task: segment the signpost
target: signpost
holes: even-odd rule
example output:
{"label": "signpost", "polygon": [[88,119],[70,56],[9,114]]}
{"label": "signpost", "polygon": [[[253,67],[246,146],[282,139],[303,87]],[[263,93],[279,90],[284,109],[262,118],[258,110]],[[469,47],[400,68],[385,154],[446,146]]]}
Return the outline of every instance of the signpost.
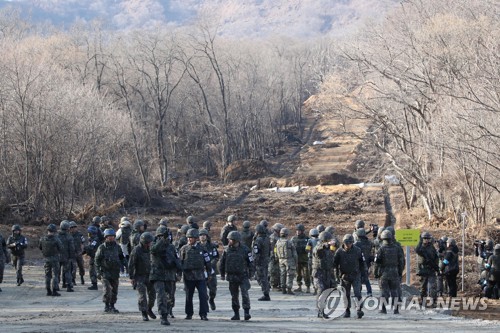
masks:
{"label": "signpost", "polygon": [[396,231],[396,236],[395,234],[396,239],[402,246],[406,246],[406,285],[410,285],[411,264],[410,257],[410,247],[418,245],[420,238],[420,229],[400,229]]}

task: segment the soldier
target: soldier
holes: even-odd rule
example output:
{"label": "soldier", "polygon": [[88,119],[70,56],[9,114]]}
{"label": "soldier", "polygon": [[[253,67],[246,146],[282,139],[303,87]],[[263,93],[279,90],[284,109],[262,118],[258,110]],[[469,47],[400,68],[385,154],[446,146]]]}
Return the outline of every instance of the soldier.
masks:
{"label": "soldier", "polygon": [[[312,275],[314,279],[315,288],[317,289],[317,293],[320,294],[326,289],[334,287],[336,283],[332,280],[333,272],[333,264],[334,252],[330,243],[332,236],[329,232],[324,231],[319,236],[317,244],[313,247],[312,254]],[[324,309],[318,309],[318,317],[328,319],[329,317],[324,313]]]}
{"label": "soldier", "polygon": [[235,224],[236,220],[236,216],[235,215],[231,215],[227,217],[227,221],[226,225],[222,228],[220,238],[223,245],[223,246],[227,246],[228,244],[227,235],[228,237],[229,232],[233,231],[237,231],[237,228]]}
{"label": "soldier", "polygon": [[[373,243],[367,238],[365,229],[361,228],[356,231],[358,240],[353,244],[362,250],[365,260],[366,266],[366,270],[362,274],[361,279],[361,283],[366,285],[367,292],[367,296],[370,297],[372,296],[372,290],[369,278],[369,270],[372,263],[374,259],[374,254],[373,249],[374,251]],[[392,233],[391,236],[392,238]]]}
{"label": "soldier", "polygon": [[103,301],[105,304],[105,308],[104,312],[109,313],[120,313],[114,306],[117,300],[119,281],[120,266],[124,263],[124,257],[120,246],[115,242],[116,232],[110,228],[105,230],[103,234],[105,238],[105,241],[98,248],[95,255],[95,263],[98,279],[101,280],[104,286]]}
{"label": "soldier", "polygon": [[268,236],[270,236],[272,233],[272,231],[268,229],[268,224],[270,223],[266,220],[264,219],[259,222],[259,224],[260,224],[264,227],[266,231]]}
{"label": "soldier", "polygon": [[195,222],[195,218],[192,216],[188,216],[186,219],[187,226],[188,224],[190,228],[199,229],[199,227],[197,223]]}
{"label": "soldier", "polygon": [[221,279],[229,281],[229,288],[232,299],[232,308],[234,312],[234,316],[230,320],[240,320],[239,309],[240,309],[239,298],[239,291],[241,291],[242,301],[242,306],[244,310],[244,320],[248,320],[251,319],[250,312],[250,299],[248,293],[250,286],[249,278],[253,278],[254,272],[253,257],[250,249],[241,243],[241,235],[236,231],[231,231],[227,237],[228,239],[228,245],[223,252],[220,263],[220,267]]}
{"label": "soldier", "polygon": [[159,226],[163,226],[167,228],[167,236],[170,244],[174,243],[173,242],[173,236],[171,231],[168,225],[169,223],[169,222],[168,218],[164,217],[159,222]]}
{"label": "soldier", "polygon": [[[314,228],[309,231],[309,239],[306,245],[306,251],[308,254],[308,267],[310,274],[310,275],[313,279],[313,251],[315,247],[319,241],[318,236],[319,238],[319,234],[318,229]],[[313,295],[317,295],[317,284],[313,282],[313,286],[314,290]]]}
{"label": "soldier", "polygon": [[382,245],[377,252],[375,259],[375,265],[378,266],[376,278],[380,278],[380,284],[382,296],[385,300],[382,304],[380,312],[385,314],[387,313],[386,304],[390,304],[388,299],[392,297],[392,304],[394,308],[394,314],[399,314],[399,306],[395,301],[401,297],[399,293],[402,273],[405,265],[404,255],[402,254],[394,243],[392,233],[388,230],[384,230],[381,235]]}
{"label": "soldier", "polygon": [[458,249],[455,239],[451,238],[447,238],[446,243],[446,250],[444,254],[442,259],[439,264],[441,275],[445,278],[449,293],[447,294],[451,297],[456,297],[458,288],[456,279],[459,272]]}
{"label": "soldier", "polygon": [[[366,268],[364,257],[362,251],[357,247],[353,245],[354,241],[352,234],[346,234],[343,238],[343,245],[335,253],[333,262],[337,277],[341,280],[341,284],[345,291],[348,302],[344,318],[350,317],[351,297],[351,287],[353,288],[355,297],[360,301],[361,299],[361,274]],[[361,319],[364,313],[361,309],[363,303],[359,303],[357,307],[357,317]]]}
{"label": "soldier", "polygon": [[[203,222],[203,229],[207,230],[207,242],[212,243],[211,240],[210,231],[212,224],[209,220]],[[218,244],[214,244],[214,245],[218,247]],[[213,267],[214,269],[216,268],[214,267]]]}
{"label": "soldier", "polygon": [[[7,249],[6,241],[5,240],[1,234],[0,235],[0,285],[3,281],[3,277],[4,273],[5,265],[6,264],[10,263],[10,255]],[[0,289],[0,293],[2,291],[1,287]]]}
{"label": "soldier", "polygon": [[156,319],[156,315],[153,313],[152,309],[154,305],[156,297],[155,290],[153,284],[150,280],[151,267],[150,256],[150,249],[154,238],[152,234],[148,232],[143,232],[140,237],[140,244],[133,248],[130,257],[128,264],[128,270],[131,284],[136,286],[136,289],[138,293],[138,307],[142,314],[143,321],[149,321],[148,315],[152,319]]}
{"label": "soldier", "polygon": [[432,243],[432,235],[428,232],[424,232],[421,236],[419,243],[416,248],[416,252],[418,256],[418,271],[417,275],[420,276],[420,292],[422,299],[422,304],[424,304],[424,299],[429,296],[432,298],[434,306],[437,297],[436,290],[436,274],[439,270],[438,261],[438,254]]}
{"label": "soldier", "polygon": [[269,269],[270,281],[273,291],[283,291],[282,288],[287,288],[284,286],[280,286],[281,279],[280,272],[279,264],[279,260],[277,256],[274,251],[276,244],[280,237],[280,231],[284,226],[280,223],[275,223],[272,228],[272,233],[270,237],[270,243],[271,255],[269,265]]}
{"label": "soldier", "polygon": [[443,236],[434,244],[438,246],[437,247],[439,262],[440,272],[437,277],[437,295],[439,296],[443,296],[444,294],[448,294],[448,288],[445,277],[443,273],[444,264],[443,263],[444,257],[446,253],[447,249],[447,242],[448,238],[445,236]]}
{"label": "soldier", "polygon": [[[132,232],[132,226],[130,222],[127,217],[122,217],[120,222],[118,231],[116,233],[116,240],[121,248],[126,262],[128,262],[129,258],[132,248],[130,248],[130,236]],[[128,269],[127,265],[120,267],[120,277],[127,277],[128,275],[127,273]]]}
{"label": "soldier", "polygon": [[154,286],[156,293],[158,311],[161,316],[161,325],[170,325],[168,318],[169,313],[173,319],[174,318],[172,310],[174,303],[176,277],[177,271],[181,269],[180,262],[175,248],[170,242],[168,235],[168,229],[164,226],[159,226],[156,231],[155,241],[151,249],[151,268],[150,279]]}
{"label": "soldier", "polygon": [[490,256],[493,254],[494,250],[494,244],[493,240],[489,239],[486,241],[474,242],[475,256],[476,254],[479,271],[481,272],[485,269],[485,265],[487,262]]}
{"label": "soldier", "polygon": [[95,254],[97,249],[101,243],[99,239],[98,228],[92,225],[87,228],[89,238],[88,239],[88,244],[84,248],[84,252],[89,258],[89,275],[91,282],[91,286],[86,289],[90,290],[98,290],[97,283],[97,274],[95,264]]}
{"label": "soldier", "polygon": [[279,264],[281,280],[282,292],[284,294],[289,294],[294,295],[294,292],[292,291],[293,281],[295,277],[296,273],[298,259],[297,255],[297,251],[292,241],[287,239],[289,234],[288,228],[282,228],[280,231],[280,238],[277,242],[275,246],[275,253],[279,260]]}
{"label": "soldier", "polygon": [[57,226],[51,223],[47,228],[47,235],[40,238],[39,247],[43,255],[45,261],[44,265],[45,275],[45,283],[47,292],[46,296],[61,296],[57,291],[58,287],[59,270],[60,268],[59,258],[60,254],[63,249],[63,245],[57,235]]}
{"label": "soldier", "polygon": [[178,232],[177,237],[178,238],[174,245],[179,252],[181,248],[188,243],[187,236],[186,238],[187,231],[191,228],[187,225],[182,225]]}
{"label": "soldier", "polygon": [[104,234],[104,231],[109,228],[111,228],[109,224],[110,220],[110,218],[105,215],[104,215],[100,217],[99,228],[102,234]]}
{"label": "soldier", "polygon": [[310,277],[310,273],[308,265],[308,251],[307,253],[306,248],[309,238],[305,234],[305,226],[299,223],[296,227],[296,236],[293,237],[292,240],[297,252],[297,256],[298,260],[297,265],[297,280],[298,288],[293,291],[298,292],[302,292],[302,281],[303,279],[306,287],[306,293],[310,293],[310,286],[311,282]]}
{"label": "soldier", "polygon": [[129,240],[129,253],[130,253],[132,249],[140,243],[140,236],[145,230],[145,225],[144,221],[140,220],[136,220],[133,225],[133,229],[130,235]]}
{"label": "soldier", "polygon": [[7,240],[6,244],[12,255],[12,265],[16,268],[17,286],[20,286],[24,281],[22,272],[25,261],[25,250],[28,245],[28,239],[21,234],[22,229],[20,225],[16,224],[11,227],[12,234]]}
{"label": "soldier", "polygon": [[92,220],[92,225],[96,227],[97,231],[98,241],[99,239],[99,244],[103,242],[104,241],[104,237],[102,232],[100,228],[101,217],[99,216],[94,216]]}
{"label": "soldier", "polygon": [[489,271],[488,286],[486,287],[485,294],[486,297],[491,298],[499,299],[500,283],[500,244],[496,244],[494,248],[494,254],[489,257],[485,268]]}
{"label": "soldier", "polygon": [[209,298],[209,303],[211,310],[216,310],[215,299],[217,292],[217,278],[216,273],[214,267],[216,267],[219,259],[219,254],[217,250],[217,247],[212,244],[208,242],[208,231],[205,229],[201,229],[199,232],[199,243],[202,249],[209,254],[212,270],[209,275],[211,279],[207,279],[207,286]]}
{"label": "soldier", "polygon": [[74,245],[75,249],[75,257],[72,261],[72,281],[73,285],[76,284],[76,275],[77,267],[79,272],[81,284],[84,285],[85,283],[84,279],[85,271],[83,256],[83,246],[86,240],[82,233],[79,232],[77,226],[76,222],[70,220],[70,233],[73,238]]}
{"label": "soldier", "polygon": [[250,228],[251,228],[251,222],[249,221],[244,221],[242,225],[243,225],[243,229],[240,233],[241,237],[241,242],[249,248],[251,248],[253,239],[254,239],[255,234],[254,233]]}
{"label": "soldier", "polygon": [[63,246],[62,250],[59,257],[60,263],[60,268],[62,275],[62,281],[63,283],[62,288],[67,288],[67,292],[73,292],[72,271],[72,263],[76,257],[76,253],[75,249],[73,236],[69,234],[69,230],[70,224],[68,220],[63,220],[60,224],[60,229],[58,233],[58,236]]}
{"label": "soldier", "polygon": [[189,242],[180,249],[180,257],[183,273],[186,295],[185,311],[187,320],[192,319],[193,313],[193,297],[195,288],[197,289],[199,297],[199,302],[200,306],[199,313],[201,320],[207,321],[208,306],[207,297],[206,277],[211,273],[212,269],[210,263],[210,257],[208,253],[204,251],[197,242],[199,234],[197,229],[189,229],[186,235]]}
{"label": "soldier", "polygon": [[258,283],[261,287],[263,294],[264,295],[257,300],[261,301],[271,301],[269,294],[270,288],[268,277],[268,268],[270,257],[270,241],[268,235],[267,230],[262,224],[256,225],[256,230],[257,236],[254,240],[252,246],[254,259],[255,271],[255,276]]}

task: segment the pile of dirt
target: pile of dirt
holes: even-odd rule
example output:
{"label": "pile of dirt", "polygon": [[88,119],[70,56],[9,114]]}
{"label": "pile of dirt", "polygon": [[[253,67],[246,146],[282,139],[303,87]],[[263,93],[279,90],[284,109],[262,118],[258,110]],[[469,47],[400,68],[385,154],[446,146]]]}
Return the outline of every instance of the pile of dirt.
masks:
{"label": "pile of dirt", "polygon": [[360,183],[359,179],[351,177],[347,173],[339,172],[334,172],[330,174],[326,175],[296,175],[290,180],[291,186],[299,186],[297,185],[306,186],[329,185],[349,184],[353,184]]}
{"label": "pile of dirt", "polygon": [[235,181],[242,180],[255,179],[266,176],[271,175],[272,171],[265,161],[261,160],[252,159],[248,160],[239,160],[232,163],[226,168],[226,181]]}

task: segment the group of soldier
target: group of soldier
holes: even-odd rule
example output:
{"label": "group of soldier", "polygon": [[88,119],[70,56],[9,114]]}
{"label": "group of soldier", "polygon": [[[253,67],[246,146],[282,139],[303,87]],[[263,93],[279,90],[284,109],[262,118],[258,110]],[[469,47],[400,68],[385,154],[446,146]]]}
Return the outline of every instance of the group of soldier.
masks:
{"label": "group of soldier", "polygon": [[[81,285],[85,283],[84,254],[89,260],[90,290],[98,290],[97,284],[100,279],[104,288],[103,299],[106,313],[118,313],[116,305],[120,277],[128,277],[138,295],[138,305],[143,320],[156,319],[153,308],[156,302],[162,325],[169,325],[168,317],[174,318],[172,310],[175,305],[176,282],[183,280],[186,296],[185,309],[186,319],[193,319],[193,299],[195,288],[199,294],[199,318],[206,321],[209,309],[216,310],[217,276],[228,281],[234,314],[230,320],[240,320],[240,293],[245,321],[250,319],[249,281],[255,277],[262,291],[259,301],[271,301],[270,290],[292,295],[300,291],[318,296],[327,289],[342,287],[347,300],[344,318],[351,315],[351,289],[356,299],[356,314],[359,319],[363,317],[361,290],[365,284],[367,296],[373,296],[369,277],[372,264],[374,277],[378,279],[383,301],[380,313],[387,313],[386,304],[398,315],[401,298],[401,280],[405,265],[404,251],[395,238],[394,227],[377,228],[375,224],[366,229],[364,220],[356,220],[354,233],[344,235],[340,243],[332,226],[326,228],[321,224],[310,230],[307,236],[304,224],[295,225],[295,235],[290,238],[290,231],[278,222],[271,227],[266,219],[259,222],[253,230],[249,221],[245,221],[238,232],[236,216],[230,214],[219,236],[224,249],[219,255],[219,244],[211,240],[210,231],[212,224],[206,220],[201,229],[191,215],[183,226],[179,225],[175,238],[167,218],[163,218],[154,232],[146,231],[147,225],[141,220],[130,221],[127,217],[122,217],[117,232],[112,228],[110,218],[95,216],[88,228],[88,238],[80,233],[74,221],[62,221],[59,226],[49,224],[46,235],[40,238],[39,246],[44,258],[46,296],[60,296],[59,281],[67,292],[72,292],[79,272]],[[435,242],[430,233],[424,232],[416,249],[418,257],[418,274],[420,278],[422,303],[431,300],[430,304],[445,293],[452,297],[457,296],[458,248],[455,239],[444,237]],[[493,246],[492,240],[476,247],[476,254],[480,260],[482,283],[486,297],[498,297],[498,286],[500,279],[500,244]],[[22,271],[25,250],[28,242],[19,225],[13,225],[11,236],[5,241],[0,235],[0,284],[3,278],[4,264],[11,260],[16,269],[17,285],[24,283]],[[329,318],[320,307],[318,317]],[[298,288],[292,290],[295,279]]]}

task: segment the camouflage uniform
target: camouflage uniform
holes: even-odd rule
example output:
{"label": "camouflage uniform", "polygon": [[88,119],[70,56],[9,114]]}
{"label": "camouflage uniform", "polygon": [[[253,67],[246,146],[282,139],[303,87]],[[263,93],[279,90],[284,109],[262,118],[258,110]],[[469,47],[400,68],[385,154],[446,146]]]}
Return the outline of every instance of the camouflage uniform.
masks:
{"label": "camouflage uniform", "polygon": [[320,294],[327,289],[336,286],[332,278],[333,276],[333,261],[334,253],[331,249],[330,243],[328,243],[330,239],[326,238],[326,241],[318,241],[314,247],[312,251],[312,275],[314,279],[314,283],[318,294]]}
{"label": "camouflage uniform", "polygon": [[97,290],[97,274],[95,264],[95,254],[100,244],[99,235],[98,233],[93,234],[89,233],[89,237],[87,245],[84,246],[84,252],[89,258],[89,275],[91,282],[92,286],[87,289],[93,290]]}
{"label": "camouflage uniform", "polygon": [[239,298],[239,291],[241,291],[242,300],[242,304],[245,314],[245,320],[250,319],[249,311],[250,309],[250,300],[248,292],[250,288],[250,283],[249,278],[253,278],[254,272],[253,256],[249,248],[240,242],[235,245],[230,245],[226,247],[221,257],[220,264],[220,269],[221,279],[227,279],[232,299],[232,308],[235,313],[234,320],[239,319],[239,311],[240,307]]}
{"label": "camouflage uniform", "polygon": [[317,295],[317,285],[315,281],[314,282],[313,265],[313,251],[319,241],[318,237],[319,233],[316,229],[312,229],[308,232],[310,237],[306,245],[306,251],[308,254],[308,267],[310,274],[312,280],[313,278],[313,284],[314,290],[313,295]]}
{"label": "camouflage uniform", "polygon": [[[142,242],[132,249],[129,260],[128,265],[129,278],[135,282],[138,295],[138,308],[143,314],[152,311],[156,297],[155,291],[153,285],[150,280],[151,265],[150,258],[150,250]],[[147,320],[147,314],[145,319]]]}
{"label": "camouflage uniform", "polygon": [[[79,272],[81,283],[83,286],[84,280],[85,270],[83,256],[83,245],[86,240],[82,233],[78,231],[71,232],[73,238],[75,250],[75,257],[72,261],[72,278],[73,284],[75,284],[77,268]],[[74,227],[70,228],[74,230]]]}
{"label": "camouflage uniform", "polygon": [[[125,259],[120,246],[115,241],[107,242],[105,239],[105,242],[99,246],[95,255],[95,263],[98,276],[102,281],[104,288],[103,301],[106,305],[105,312],[112,312],[116,313],[119,311],[114,308],[117,298],[119,282],[120,266],[124,264]],[[103,235],[107,237],[106,233],[107,229]]]}
{"label": "camouflage uniform", "polygon": [[39,246],[44,258],[45,284],[48,296],[60,296],[57,292],[59,281],[59,275],[60,265],[59,258],[60,254],[63,249],[63,245],[59,238],[55,234],[57,230],[56,226],[53,225],[54,229],[53,233],[49,233],[48,235],[44,236],[40,239]]}
{"label": "camouflage uniform", "polygon": [[493,298],[498,299],[500,290],[500,246],[498,243],[494,248],[494,254],[489,257],[486,265],[486,269],[489,270],[488,284],[485,290],[485,296],[489,298]]}
{"label": "camouflage uniform", "polygon": [[[125,223],[125,221],[120,223],[120,227],[116,234],[116,240],[120,246],[122,250],[122,252],[127,262],[129,261],[129,259],[132,248],[129,247],[130,241],[130,236],[132,231],[131,228],[130,223],[127,219]],[[123,273],[128,269],[127,265],[121,267],[120,271]]]}
{"label": "camouflage uniform", "polygon": [[285,286],[280,286],[281,278],[280,273],[279,260],[274,251],[276,244],[279,239],[279,232],[283,226],[279,224],[275,224],[272,228],[273,232],[270,236],[270,243],[271,255],[268,269],[269,273],[271,286],[273,290],[282,291],[281,287],[286,288]]}
{"label": "camouflage uniform", "polygon": [[179,253],[182,267],[186,294],[185,312],[188,319],[192,318],[193,312],[193,298],[195,287],[198,291],[200,308],[199,310],[199,314],[202,319],[206,319],[208,311],[208,305],[206,281],[208,274],[212,269],[210,263],[210,257],[208,253],[204,251],[198,243],[193,245],[187,244],[182,247]]}
{"label": "camouflage uniform", "polygon": [[12,255],[12,264],[16,269],[17,285],[19,286],[24,282],[22,270],[25,263],[25,250],[28,245],[28,240],[20,232],[16,233],[14,229],[21,230],[21,228],[17,225],[12,226],[12,234],[7,240],[6,244],[7,248],[9,248]]}
{"label": "camouflage uniform", "polygon": [[181,270],[181,266],[178,254],[174,246],[170,242],[168,236],[165,238],[165,230],[160,230],[160,226],[156,233],[157,237],[151,249],[151,268],[150,279],[153,283],[155,287],[158,311],[165,321],[169,313],[173,319],[173,314],[172,310],[175,304],[175,285],[177,272]]}
{"label": "camouflage uniform", "polygon": [[227,237],[230,231],[237,231],[237,227],[233,224],[227,223],[222,229],[220,238],[223,245],[226,246],[228,245],[228,241]]}
{"label": "camouflage uniform", "polygon": [[261,287],[264,296],[258,299],[264,301],[270,300],[269,294],[270,290],[270,286],[268,278],[268,268],[270,257],[270,240],[268,236],[267,231],[262,225],[257,227],[258,234],[254,241],[252,246],[254,259],[255,269],[255,276],[257,281]]}
{"label": "camouflage uniform", "polygon": [[5,264],[10,262],[10,256],[7,250],[6,242],[2,235],[0,233],[0,285],[3,281],[3,278],[5,266]]}
{"label": "camouflage uniform", "polygon": [[215,269],[214,269],[217,265],[219,258],[219,254],[217,248],[214,244],[208,242],[208,236],[207,239],[204,243],[200,241],[199,243],[202,249],[209,254],[212,269],[210,274],[209,274],[211,278],[207,280],[207,285],[209,300],[210,305],[212,310],[216,309],[215,303],[215,299],[217,292],[217,277]]}
{"label": "camouflage uniform", "polygon": [[298,257],[297,259],[297,251],[292,241],[285,238],[288,236],[288,232],[284,233],[282,232],[288,229],[281,229],[280,233],[281,237],[277,242],[275,248],[275,254],[278,258],[279,262],[280,274],[280,279],[283,293],[293,294],[293,291],[291,290],[296,273]]}
{"label": "camouflage uniform", "polygon": [[[357,247],[353,245],[349,249],[346,243],[353,243],[353,236],[348,234],[344,236],[342,247],[335,252],[334,259],[334,267],[337,272],[337,275],[341,282],[342,286],[345,290],[348,301],[345,317],[350,317],[351,299],[351,286],[355,296],[360,302],[361,298],[361,275],[364,270],[366,270],[366,265],[362,251]],[[358,318],[361,318],[364,314],[361,310],[363,304],[359,303],[357,309]]]}
{"label": "camouflage uniform", "polygon": [[[418,263],[418,270],[417,275],[420,276],[420,292],[422,300],[426,297],[431,297],[435,301],[437,297],[436,282],[436,274],[439,270],[438,262],[439,262],[438,254],[432,243],[431,235],[427,238],[426,234],[429,234],[424,232],[423,238],[421,238],[419,243],[416,248],[416,252],[418,256],[417,265]],[[425,238],[430,240],[427,244],[423,244],[422,239]]]}
{"label": "camouflage uniform", "polygon": [[60,253],[60,268],[62,276],[63,288],[67,288],[68,293],[73,291],[72,274],[72,261],[75,260],[75,249],[73,237],[68,233],[69,223],[67,226],[63,227],[59,230],[58,236],[63,246],[62,250]]}
{"label": "camouflage uniform", "polygon": [[[387,237],[378,251],[375,258],[375,264],[377,267],[377,274],[376,278],[380,278],[380,284],[382,296],[386,300],[386,304],[383,303],[381,311],[386,314],[386,308],[385,306],[389,301],[390,296],[394,305],[395,301],[401,297],[399,293],[401,281],[401,277],[404,269],[405,261],[404,256],[393,242],[392,235],[387,231],[383,231],[389,234],[382,235]],[[398,305],[395,305],[394,309],[394,313],[399,313]]]}
{"label": "camouflage uniform", "polygon": [[310,292],[311,279],[310,278],[309,263],[308,252],[306,251],[306,247],[309,239],[306,235],[302,233],[293,237],[292,240],[297,252],[298,261],[297,264],[297,281],[298,289],[295,291],[302,291],[301,287],[302,285],[302,280],[303,280],[308,292]]}
{"label": "camouflage uniform", "polygon": [[454,239],[451,238],[447,240],[447,245],[446,250],[440,263],[440,268],[441,274],[444,278],[448,287],[448,295],[451,297],[456,297],[458,288],[456,279],[459,272],[458,253],[458,247],[457,247]]}
{"label": "camouflage uniform", "polygon": [[248,247],[249,248],[251,248],[253,239],[254,239],[255,234],[254,233],[251,229],[250,231],[250,225],[249,221],[245,221],[243,224],[243,230],[240,232],[242,241],[241,239],[242,244]]}
{"label": "camouflage uniform", "polygon": [[372,242],[366,237],[366,233],[364,229],[358,229],[357,234],[358,240],[353,244],[362,250],[365,260],[366,266],[366,270],[362,273],[361,278],[361,283],[366,285],[367,292],[367,296],[372,296],[372,289],[371,284],[369,278],[369,271],[374,258],[374,247]]}

